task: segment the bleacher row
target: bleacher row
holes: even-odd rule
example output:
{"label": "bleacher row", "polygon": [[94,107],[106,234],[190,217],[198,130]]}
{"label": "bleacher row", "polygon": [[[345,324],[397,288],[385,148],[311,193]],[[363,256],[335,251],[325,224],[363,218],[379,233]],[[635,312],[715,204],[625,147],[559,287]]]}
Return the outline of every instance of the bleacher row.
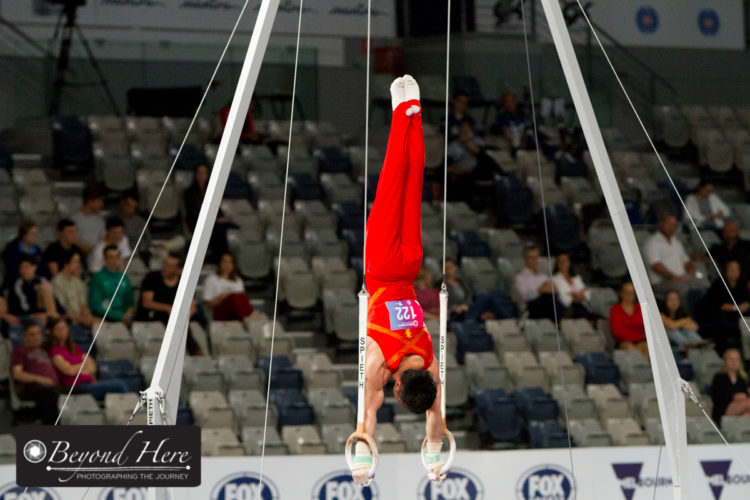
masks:
{"label": "bleacher row", "polygon": [[[466,323],[450,325],[448,380],[449,413],[461,446],[471,445],[474,426],[499,446],[528,438],[531,446],[568,446],[560,410],[566,397],[572,436],[578,446],[641,444],[658,441],[658,418],[649,368],[628,355],[610,356],[612,349],[605,321],[595,330],[585,322],[562,322],[563,353],[557,353],[557,337],[550,321]],[[364,151],[326,123],[295,123],[292,144],[289,210],[286,220],[280,296],[292,309],[309,310],[322,304],[325,331],[344,343],[356,339],[356,291],[361,274]],[[203,426],[205,454],[257,454],[262,423],[270,323],[257,313],[244,324],[211,322],[207,333],[196,334],[203,351],[214,356],[186,357],[179,420]],[[273,410],[268,441],[274,453],[339,453],[353,427],[354,365],[334,365],[326,354],[315,350],[311,332],[286,332],[278,325],[271,399]],[[474,212],[465,202],[449,202],[447,209],[449,231],[448,254],[460,260],[462,278],[472,292],[496,289],[512,292],[512,277],[521,269],[522,228],[532,222],[541,202],[535,151],[519,151],[515,158],[499,148],[489,153],[512,178],[498,178],[495,183],[498,217],[520,231],[496,228],[486,214]],[[243,277],[253,280],[268,278],[276,268],[288,123],[255,121],[257,129],[279,144],[276,156],[267,145],[241,145],[222,207],[224,214],[240,227],[228,235]],[[97,176],[114,193],[138,187],[144,208],[150,208],[171,160],[170,150],[186,128],[185,120],[91,117],[87,120],[96,140]],[[552,238],[557,250],[573,250],[585,240],[578,219],[583,205],[601,201],[593,171],[559,161],[555,129],[544,129],[547,139],[542,168]],[[0,196],[0,209],[13,223],[28,216],[39,223],[41,245],[54,239],[53,222],[80,206],[80,184],[60,182],[50,186],[43,169],[18,167],[1,187],[13,196]],[[105,375],[134,381],[150,379],[164,326],[134,323],[131,330],[116,324],[101,334],[97,356]],[[670,197],[651,156],[640,152],[615,130],[604,131],[620,181],[638,191],[642,216],[653,202]],[[380,412],[377,438],[385,452],[419,449],[424,424],[389,399]],[[63,420],[78,423],[126,423],[137,396],[109,394],[103,411],[88,396],[75,396]],[[625,270],[608,264],[622,255],[607,223],[594,225],[588,235],[592,268],[624,276]],[[428,198],[422,207],[426,265],[437,274],[442,238],[442,209]],[[182,163],[160,203],[156,219],[171,220],[181,213],[180,190],[189,184],[193,174]],[[696,389],[705,389],[717,367],[717,359],[707,356],[680,365],[686,379],[695,379]],[[368,200],[374,196],[387,128],[373,130],[368,167]],[[209,126],[203,122],[188,142],[211,162],[216,152]],[[425,124],[428,168],[442,164],[442,139],[436,127]],[[592,310],[605,318],[616,298],[612,288],[596,288]],[[700,178],[696,165],[669,165],[688,187]],[[695,414],[691,413],[691,441],[700,443],[711,439]],[[732,439],[746,439],[749,431],[739,423]],[[503,142],[488,135],[486,144],[500,148]],[[741,201],[731,190],[721,195],[729,201]],[[427,325],[433,335],[439,331],[435,325]],[[193,322],[192,334],[203,329]],[[738,213],[750,214],[740,203]],[[742,227],[750,229],[750,216]]]}

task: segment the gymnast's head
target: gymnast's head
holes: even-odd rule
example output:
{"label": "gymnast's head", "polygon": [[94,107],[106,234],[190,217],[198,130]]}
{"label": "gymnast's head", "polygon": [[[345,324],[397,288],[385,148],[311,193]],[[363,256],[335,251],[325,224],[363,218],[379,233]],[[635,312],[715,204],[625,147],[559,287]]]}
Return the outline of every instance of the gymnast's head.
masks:
{"label": "gymnast's head", "polygon": [[432,407],[437,394],[437,386],[429,371],[409,369],[401,373],[401,377],[396,380],[394,387],[394,395],[399,402],[409,411],[416,414],[422,414]]}

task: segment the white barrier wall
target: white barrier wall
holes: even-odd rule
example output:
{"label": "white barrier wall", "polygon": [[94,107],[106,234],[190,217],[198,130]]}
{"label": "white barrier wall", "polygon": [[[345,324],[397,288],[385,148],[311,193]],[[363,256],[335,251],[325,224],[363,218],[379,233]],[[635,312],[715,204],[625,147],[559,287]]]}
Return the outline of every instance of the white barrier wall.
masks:
{"label": "white barrier wall", "polygon": [[[175,489],[175,497],[180,500],[415,500],[633,500],[672,500],[669,465],[663,453],[657,480],[658,447],[654,447],[572,449],[574,476],[571,472],[570,454],[568,449],[495,452],[466,452],[457,454],[454,470],[445,482],[438,484],[427,481],[417,454],[383,455],[373,488],[361,490],[352,483],[342,455],[277,457],[267,457],[264,466],[264,488],[260,496],[258,489],[259,458],[253,457],[203,458],[202,486],[191,489]],[[748,500],[750,496],[750,477],[725,445],[690,446],[690,491],[692,500]],[[0,467],[0,500],[82,500],[85,488],[56,488],[30,489],[27,496],[22,497],[23,488],[15,486],[15,467]],[[146,500],[145,488],[91,488],[85,500]],[[750,463],[750,443],[734,446],[745,463]]]}

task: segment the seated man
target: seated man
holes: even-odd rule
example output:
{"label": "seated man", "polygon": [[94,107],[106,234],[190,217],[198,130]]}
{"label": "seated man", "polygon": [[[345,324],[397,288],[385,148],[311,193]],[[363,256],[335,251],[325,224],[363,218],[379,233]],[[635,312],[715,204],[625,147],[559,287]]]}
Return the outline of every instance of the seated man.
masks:
{"label": "seated man", "polygon": [[523,307],[529,314],[529,318],[535,319],[544,318],[555,319],[555,296],[556,290],[553,281],[548,274],[538,272],[539,254],[539,248],[529,246],[523,250],[524,269],[515,276],[514,284]]}
{"label": "seated man", "polygon": [[53,425],[58,417],[57,404],[59,393],[58,387],[59,382],[57,373],[46,351],[42,346],[42,331],[38,324],[32,323],[27,326],[23,336],[23,345],[15,348],[12,353],[10,365],[16,392],[22,401],[36,401],[36,409],[44,425]]}
{"label": "seated man", "polygon": [[106,223],[106,231],[103,239],[96,244],[88,257],[88,268],[91,273],[99,271],[104,265],[103,249],[110,244],[118,248],[121,258],[128,258],[131,253],[130,241],[125,233],[124,221],[120,218],[115,216],[107,218]]}
{"label": "seated man", "polygon": [[[134,293],[129,278],[122,273],[122,260],[118,248],[114,245],[110,245],[104,248],[104,268],[92,275],[89,282],[89,306],[92,314],[98,318],[102,318],[109,307],[106,320],[114,322],[123,321],[127,326],[131,323],[134,311]],[[117,288],[121,278],[123,278],[119,291]]]}
{"label": "seated man", "polygon": [[59,316],[50,284],[46,279],[37,275],[37,265],[34,257],[27,255],[22,255],[19,260],[18,269],[18,276],[8,289],[8,310],[10,314],[23,318],[31,318],[43,324],[49,319]]}
{"label": "seated man", "polygon": [[[418,88],[416,81],[409,75],[395,80],[391,87],[393,114],[389,143],[374,202],[367,225],[366,254],[366,284],[371,295],[369,301],[366,371],[365,428],[367,434],[374,435],[377,419],[376,414],[384,399],[383,388],[392,377],[395,381],[394,394],[398,401],[411,412],[419,414],[426,413],[426,429],[429,458],[432,470],[437,472],[443,465],[440,456],[443,431],[441,410],[438,362],[434,359],[431,337],[424,325],[422,308],[417,300],[413,285],[422,263],[421,220],[421,203],[425,157]],[[353,472],[355,482],[366,484],[372,461],[369,448],[365,442],[357,441]]]}
{"label": "seated man", "polygon": [[670,290],[675,290],[679,292],[683,303],[688,303],[687,294],[690,289],[701,288],[707,288],[710,284],[697,270],[676,235],[678,224],[677,218],[673,215],[668,215],[660,220],[657,231],[645,242],[644,253],[649,269],[649,278],[656,294],[663,295]]}
{"label": "seated man", "polygon": [[[179,256],[170,254],[163,262],[161,271],[152,271],[146,275],[141,285],[141,295],[136,316],[137,321],[159,321],[166,324],[169,319],[175,299],[180,278],[181,260]],[[201,355],[200,348],[190,333],[188,328],[187,347],[188,352],[195,355]],[[190,317],[194,320],[197,310],[194,301],[191,302]]]}
{"label": "seated man", "polygon": [[62,268],[64,264],[63,260],[69,252],[74,252],[80,255],[82,260],[85,255],[78,243],[78,233],[75,223],[70,219],[61,219],[57,225],[58,239],[49,245],[45,250],[43,254],[43,260],[47,265],[51,280],[55,277]]}

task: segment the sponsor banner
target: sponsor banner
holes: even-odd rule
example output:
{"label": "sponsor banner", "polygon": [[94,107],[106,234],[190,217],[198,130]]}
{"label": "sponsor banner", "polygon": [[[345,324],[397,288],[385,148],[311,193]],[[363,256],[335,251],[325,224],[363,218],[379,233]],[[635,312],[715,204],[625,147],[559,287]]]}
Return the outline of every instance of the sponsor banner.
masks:
{"label": "sponsor banner", "polygon": [[[235,23],[241,11],[245,0],[88,0],[87,5],[78,9],[78,22],[86,31],[99,29],[97,36],[104,34],[105,39],[137,39],[140,31],[157,31],[162,40],[182,40],[188,37],[200,42],[206,33],[219,31],[225,36]],[[316,35],[352,37],[362,38],[366,34],[367,1],[337,0],[317,0],[303,4],[303,35]],[[0,3],[0,15],[21,27],[36,27],[33,32],[38,33],[40,26],[47,26],[50,37],[58,18],[59,7],[50,5],[43,0],[7,0]],[[395,0],[372,0],[372,37],[394,37],[396,29]],[[297,34],[299,6],[299,0],[281,0],[273,30],[275,34]],[[250,0],[239,30],[247,34],[251,30],[261,4],[261,0]]]}
{"label": "sponsor banner", "polygon": [[15,433],[16,443],[17,485],[26,486],[195,486],[200,484],[201,468],[200,427],[194,426],[34,426],[19,426]]}
{"label": "sponsor banner", "polygon": [[[622,44],[628,46],[689,48],[745,49],[744,9],[742,0],[636,0],[601,1],[581,0],[582,4],[593,21]],[[476,0],[476,27],[479,32],[513,35],[522,35],[521,0]],[[564,0],[561,5],[575,43],[585,43],[588,27],[581,14],[577,0]],[[537,35],[541,41],[551,41],[542,6],[539,0],[525,0],[527,29],[531,30],[531,17],[536,14]],[[536,2],[532,10],[532,1]]]}
{"label": "sponsor banner", "polygon": [[[461,452],[457,454],[454,468],[442,483],[428,481],[418,454],[383,454],[374,483],[369,488],[360,488],[353,484],[344,464],[343,455],[266,457],[261,485],[259,457],[203,458],[201,486],[193,488],[174,488],[176,500],[408,500],[605,500],[673,500],[672,478],[667,454],[663,452],[658,467],[659,447],[615,447],[610,448],[572,449],[572,461],[568,449],[491,452]],[[747,500],[750,496],[750,478],[740,462],[727,447],[716,445],[690,446],[688,483],[691,500]],[[0,500],[80,500],[86,488],[68,488],[56,486],[31,488],[28,496],[22,497],[23,488],[15,486],[15,466],[2,466],[0,470]],[[147,500],[146,490],[140,487],[93,487],[86,497],[97,500]],[[734,449],[745,463],[750,463],[750,444],[734,444]]]}

